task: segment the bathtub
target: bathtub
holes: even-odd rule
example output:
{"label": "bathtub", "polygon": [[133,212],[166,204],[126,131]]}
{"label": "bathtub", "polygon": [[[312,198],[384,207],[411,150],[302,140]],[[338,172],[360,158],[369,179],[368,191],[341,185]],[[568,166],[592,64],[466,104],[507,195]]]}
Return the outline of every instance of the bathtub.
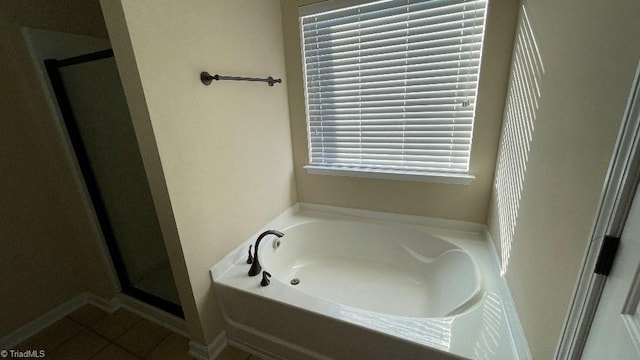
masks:
{"label": "bathtub", "polygon": [[526,359],[526,352],[519,348],[513,332],[513,313],[504,302],[504,289],[500,289],[496,266],[478,228],[462,223],[433,220],[302,204],[296,206],[272,221],[265,227],[283,231],[284,237],[267,236],[261,242],[258,253],[262,268],[272,275],[268,286],[260,286],[261,276],[250,277],[247,273],[250,267],[246,262],[249,245],[255,243],[255,235],[211,268],[215,289],[226,324],[226,336],[229,343],[267,359]]}

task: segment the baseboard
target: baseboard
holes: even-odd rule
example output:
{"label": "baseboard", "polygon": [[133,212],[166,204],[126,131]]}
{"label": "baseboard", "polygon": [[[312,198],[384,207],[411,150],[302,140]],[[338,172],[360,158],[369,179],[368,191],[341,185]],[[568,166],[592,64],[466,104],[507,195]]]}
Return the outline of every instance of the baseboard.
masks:
{"label": "baseboard", "polygon": [[[86,293],[80,294],[73,298],[65,302],[38,318],[30,322],[6,336],[0,339],[0,349],[10,349],[55,323],[86,304],[91,304],[109,313],[112,313],[120,308],[124,308],[146,319],[188,338],[188,334],[184,320],[164,312],[125,295],[120,294],[110,300],[105,299],[92,293]],[[222,351],[226,342],[223,337]]]}
{"label": "baseboard", "polygon": [[207,345],[194,341],[193,340],[189,341],[189,355],[199,360],[213,360],[217,358],[227,345],[227,341],[225,332],[220,333],[211,343]]}
{"label": "baseboard", "polygon": [[276,356],[269,352],[267,352],[261,348],[255,346],[248,343],[242,342],[238,340],[228,339],[228,343],[232,346],[251,354],[255,355],[261,359],[266,360],[282,360],[282,358]]}
{"label": "baseboard", "polygon": [[86,304],[88,300],[87,294],[83,293],[65,302],[38,318],[30,322],[13,332],[0,339],[0,349],[10,349],[58,321],[77,309]]}
{"label": "baseboard", "polygon": [[[527,360],[532,359],[525,333],[523,328],[508,284],[505,276],[498,276],[498,287],[501,293],[501,297],[506,304],[503,304],[505,313],[507,317],[507,322],[514,341],[513,341],[515,353],[518,357],[519,360]],[[490,233],[485,226],[483,233],[483,235],[490,248],[491,255],[496,266],[496,270],[499,275],[500,261],[500,256]]]}
{"label": "baseboard", "polygon": [[90,304],[95,306],[109,313],[112,313],[119,309],[122,305],[119,299],[115,297],[110,300],[103,298],[92,293],[84,293],[83,295],[86,299],[83,305],[86,304]]}
{"label": "baseboard", "polygon": [[189,338],[189,334],[184,319],[178,317],[174,315],[170,314],[124,294],[118,294],[115,299],[120,305],[122,307],[146,319],[185,337]]}

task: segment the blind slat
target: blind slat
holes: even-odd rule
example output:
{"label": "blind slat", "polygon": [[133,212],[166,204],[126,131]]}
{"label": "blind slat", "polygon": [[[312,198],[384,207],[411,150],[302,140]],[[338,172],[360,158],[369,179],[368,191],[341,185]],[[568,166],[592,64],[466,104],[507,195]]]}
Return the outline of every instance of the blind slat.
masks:
{"label": "blind slat", "polygon": [[[468,79],[476,79],[480,58],[474,58],[472,59],[458,59],[455,64],[451,62],[440,64],[434,64],[406,61],[406,64],[398,65],[399,59],[386,60],[387,64],[381,62],[374,64],[370,64],[366,62],[360,63],[344,64],[348,66],[340,67],[337,65],[333,68],[326,66],[319,68],[314,68],[308,65],[305,71],[308,77],[306,81],[316,86],[315,81],[324,81],[334,79],[338,80],[349,79],[354,82],[367,82],[367,80],[376,78],[388,81],[401,79],[406,80],[448,76],[450,82],[460,85],[461,82],[458,76],[474,75]],[[407,85],[416,85],[420,83],[415,82]],[[381,72],[387,76],[379,76]]]}
{"label": "blind slat", "polygon": [[[478,66],[463,66],[468,64],[462,64],[459,67],[439,68],[432,69],[427,66],[421,64],[413,65],[390,67],[366,68],[359,70],[340,72],[332,72],[326,71],[322,73],[317,73],[313,71],[308,71],[309,82],[318,81],[341,80],[350,79],[354,82],[358,82],[358,79],[368,79],[380,77],[382,75],[389,77],[396,75],[402,78],[408,78],[407,73],[419,74],[425,77],[458,76],[464,77],[468,74],[475,74],[478,70]],[[459,83],[466,79],[462,79],[457,78]]]}
{"label": "blind slat", "polygon": [[367,47],[373,44],[403,40],[408,43],[418,42],[431,39],[448,38],[481,34],[483,29],[482,25],[475,25],[471,22],[465,22],[461,20],[455,20],[446,22],[434,23],[425,22],[414,26],[407,26],[406,23],[399,23],[395,26],[388,24],[380,29],[360,29],[344,34],[338,34],[334,32],[321,33],[316,31],[306,35],[305,50],[310,50],[322,48],[340,50],[346,47],[352,46],[359,41],[363,47]]}
{"label": "blind slat", "polygon": [[[384,113],[360,114],[356,117],[351,114],[336,114],[316,116],[309,116],[311,120],[322,121],[356,120],[366,121],[369,120],[383,120],[387,121],[394,120],[402,120],[406,117],[411,117],[416,118],[421,115],[427,121],[433,118],[443,118],[447,117],[453,120],[458,119],[456,111],[439,111],[441,112],[425,113],[416,112],[408,115],[404,113]],[[467,118],[472,118],[473,114],[466,114]],[[460,115],[464,117],[464,114]]]}
{"label": "blind slat", "polygon": [[[405,83],[408,85],[423,84],[439,84],[443,89],[446,88],[450,89],[458,86],[473,87],[475,88],[477,79],[477,73],[467,74],[463,73],[459,74],[448,74],[445,72],[438,73],[426,71],[420,71],[409,75],[403,74],[389,74],[385,76],[372,75],[359,77],[354,77],[335,79],[316,79],[308,78],[308,90],[314,90],[318,87],[322,88],[328,86],[341,86],[344,88],[350,86],[368,86],[375,88],[377,84],[386,82],[388,86],[390,82],[395,81],[395,85]],[[319,89],[319,93],[327,92],[327,90]]]}
{"label": "blind slat", "polygon": [[[366,126],[372,128],[384,126],[393,127],[398,126],[397,121],[391,120],[372,120],[364,121],[358,119],[354,120],[332,121],[313,121],[309,123],[310,130],[315,130],[321,128],[330,129],[331,127],[342,128],[348,128],[352,126]],[[461,121],[446,120],[424,121],[421,119],[402,119],[402,122],[407,126],[413,126],[432,127],[441,126],[445,127],[452,126],[468,126],[472,125],[472,119],[468,118]]]}
{"label": "blind slat", "polygon": [[471,88],[468,84],[451,84],[454,86],[451,89],[447,88],[447,84],[411,84],[403,86],[398,86],[399,81],[395,81],[395,85],[393,82],[384,82],[379,86],[376,87],[372,86],[350,89],[346,86],[336,87],[325,87],[326,91],[322,94],[318,92],[307,95],[307,99],[332,99],[357,95],[359,96],[388,94],[392,95],[405,94],[410,94],[418,92],[424,92],[426,97],[430,94],[444,94],[458,91],[467,90],[475,94],[475,87]]}
{"label": "blind slat", "polygon": [[[358,109],[362,110],[371,109],[375,109],[383,107],[394,108],[405,108],[410,109],[416,106],[426,106],[430,105],[439,106],[448,106],[455,105],[456,110],[461,102],[468,98],[468,94],[463,91],[459,91],[458,96],[446,96],[427,98],[415,97],[405,97],[395,96],[383,99],[379,97],[369,98],[364,97],[358,98],[350,97],[350,99],[328,98],[330,99],[318,98],[308,102],[308,109],[318,111],[338,109]],[[444,110],[451,110],[450,106]]]}
{"label": "blind slat", "polygon": [[417,91],[411,92],[397,92],[399,93],[390,92],[382,94],[370,93],[359,95],[353,94],[338,96],[337,95],[324,97],[315,96],[308,99],[309,106],[329,103],[330,104],[353,103],[375,101],[403,100],[408,99],[443,99],[448,98],[459,99],[464,96],[475,95],[475,90],[456,89],[454,90],[446,90],[426,92]]}
{"label": "blind slat", "polygon": [[411,14],[409,14],[410,9],[405,8],[403,12],[399,14],[385,13],[382,18],[368,19],[371,14],[361,13],[352,16],[342,17],[340,22],[334,20],[328,21],[323,21],[321,17],[303,17],[308,20],[303,22],[303,34],[306,36],[329,33],[337,34],[343,37],[348,37],[351,32],[361,30],[368,30],[378,32],[382,32],[387,28],[399,23],[405,23],[407,27],[414,27],[426,23],[444,23],[452,21],[467,22],[472,23],[474,16],[484,17],[484,7],[477,7],[469,6],[470,2],[467,1],[467,9],[461,1],[457,8],[441,8],[439,12],[429,11],[415,11]]}
{"label": "blind slat", "polygon": [[[473,57],[474,55],[478,55],[482,44],[476,43],[457,44],[454,42],[450,42],[442,41],[437,44],[433,43],[429,44],[419,44],[415,46],[382,46],[378,48],[372,48],[361,50],[356,50],[339,53],[332,53],[321,55],[316,54],[311,51],[305,55],[307,68],[324,65],[346,65],[354,63],[363,63],[394,60],[401,58],[407,58],[421,56],[440,56],[444,57],[448,55],[456,57],[460,60]],[[429,45],[423,47],[419,45]]]}
{"label": "blind slat", "polygon": [[370,136],[350,136],[346,135],[341,137],[337,135],[326,134],[322,136],[311,136],[311,140],[312,142],[322,141],[324,144],[331,141],[339,143],[342,142],[346,143],[353,142],[359,143],[362,142],[369,142],[373,143],[377,142],[382,143],[390,143],[394,142],[419,144],[434,143],[448,143],[469,144],[471,139],[455,136],[444,136],[438,137],[434,135],[429,135],[429,137],[420,137],[416,136],[412,137],[396,136],[397,137],[385,136],[374,137]]}

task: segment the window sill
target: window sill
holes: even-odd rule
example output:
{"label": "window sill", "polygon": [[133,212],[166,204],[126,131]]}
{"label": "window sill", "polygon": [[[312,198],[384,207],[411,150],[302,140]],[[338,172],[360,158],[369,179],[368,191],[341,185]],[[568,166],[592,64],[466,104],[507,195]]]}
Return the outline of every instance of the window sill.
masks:
{"label": "window sill", "polygon": [[315,165],[306,165],[304,167],[307,173],[317,175],[326,175],[341,176],[365,178],[394,180],[437,183],[463,185],[469,185],[476,177],[469,174],[459,174],[453,173],[449,174],[433,173],[412,172],[408,171],[407,172],[397,171],[366,169],[343,168],[319,166]]}

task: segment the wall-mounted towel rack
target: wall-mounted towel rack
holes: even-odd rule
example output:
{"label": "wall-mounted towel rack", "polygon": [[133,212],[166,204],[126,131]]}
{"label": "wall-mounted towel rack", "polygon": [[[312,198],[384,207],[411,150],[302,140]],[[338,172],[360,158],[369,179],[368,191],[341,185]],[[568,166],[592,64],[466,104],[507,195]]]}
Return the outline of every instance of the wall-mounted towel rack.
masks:
{"label": "wall-mounted towel rack", "polygon": [[219,81],[220,80],[248,81],[259,82],[267,82],[269,86],[273,86],[275,82],[276,83],[282,83],[282,79],[275,79],[270,76],[267,78],[242,77],[234,76],[226,76],[217,74],[212,76],[207,72],[201,72],[200,77],[201,80],[204,85],[210,85],[213,80]]}

